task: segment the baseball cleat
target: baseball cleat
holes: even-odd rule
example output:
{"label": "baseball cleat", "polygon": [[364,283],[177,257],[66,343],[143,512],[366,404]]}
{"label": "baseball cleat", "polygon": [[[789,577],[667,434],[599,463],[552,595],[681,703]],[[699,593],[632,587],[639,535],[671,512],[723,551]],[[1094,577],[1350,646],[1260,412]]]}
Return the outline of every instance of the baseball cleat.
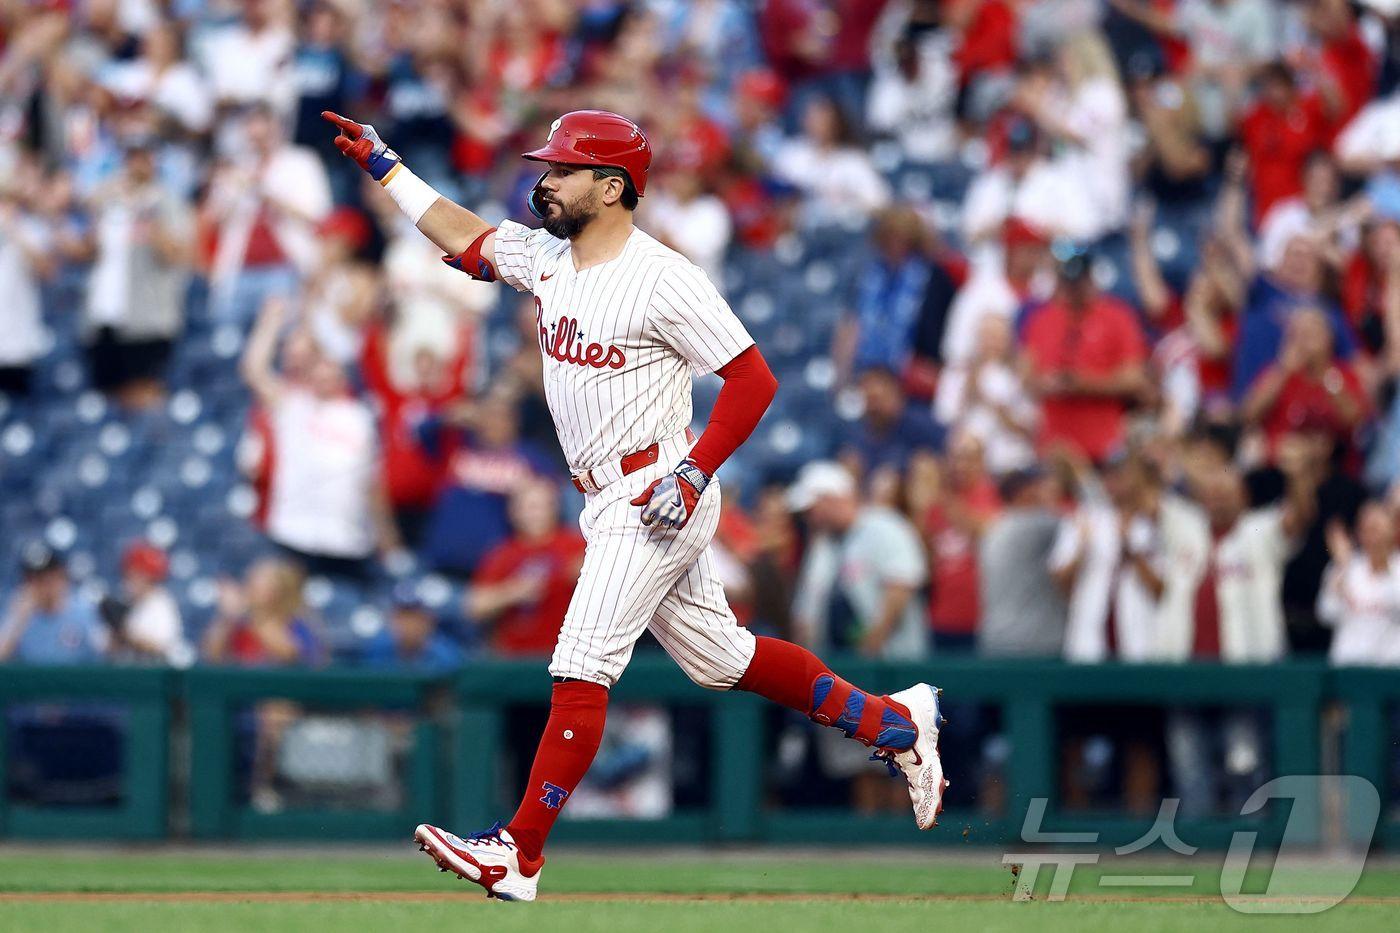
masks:
{"label": "baseball cleat", "polygon": [[915,742],[908,750],[880,749],[873,757],[885,761],[893,774],[896,768],[906,777],[917,826],[923,831],[933,828],[943,807],[943,797],[949,782],[944,776],[938,749],[939,731],[943,721],[939,708],[941,690],[921,683],[888,697],[908,708],[917,730]]}
{"label": "baseball cleat", "polygon": [[529,860],[520,853],[509,833],[498,821],[491,829],[463,838],[434,826],[422,823],[415,829],[414,838],[421,850],[432,856],[440,871],[451,871],[460,878],[478,884],[486,890],[487,896],[507,901],[535,901],[538,879],[544,858]]}

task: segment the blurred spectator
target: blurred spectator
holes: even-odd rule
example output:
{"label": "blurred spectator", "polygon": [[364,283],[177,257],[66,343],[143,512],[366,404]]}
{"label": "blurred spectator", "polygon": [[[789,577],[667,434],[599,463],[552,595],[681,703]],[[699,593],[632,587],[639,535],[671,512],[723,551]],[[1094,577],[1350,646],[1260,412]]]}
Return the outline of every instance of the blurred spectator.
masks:
{"label": "blurred spectator", "polygon": [[392,331],[384,322],[375,322],[366,333],[359,371],[378,406],[383,464],[382,479],[399,534],[410,547],[418,547],[430,511],[441,484],[445,461],[442,456],[432,456],[418,440],[418,429],[424,420],[441,416],[448,406],[466,395],[469,360],[473,349],[467,328],[461,328],[455,350],[449,357],[440,353],[441,348],[420,342],[413,350],[411,373],[396,372],[391,359]]}
{"label": "blurred spectator", "polygon": [[1292,548],[1284,571],[1282,597],[1290,644],[1295,651],[1325,651],[1330,632],[1320,624],[1314,611],[1328,559],[1326,528],[1336,520],[1352,527],[1366,496],[1364,488],[1343,467],[1339,446],[1326,421],[1310,417],[1282,437],[1274,448],[1274,465],[1249,474],[1255,503],[1287,502],[1295,489],[1307,489],[1310,500],[1294,507],[1296,524],[1292,536]]}
{"label": "blurred spectator", "polygon": [[948,160],[955,155],[958,139],[954,113],[958,87],[952,52],[952,39],[947,30],[906,30],[896,37],[891,47],[875,56],[873,77],[865,110],[865,120],[870,132],[895,140],[904,160],[927,163]]}
{"label": "blurred spectator", "polygon": [[1096,32],[1085,31],[1068,38],[1057,51],[1056,75],[1032,72],[1017,87],[1015,103],[1049,139],[1064,148],[1053,161],[1072,189],[1087,196],[1087,223],[1083,228],[1063,231],[1077,239],[1092,240],[1125,226],[1129,199],[1127,104],[1112,56],[1105,40]]}
{"label": "blurred spectator", "polygon": [[1000,255],[997,241],[1006,234],[1008,219],[1018,220],[1047,239],[1058,237],[1084,239],[1094,230],[1095,224],[1087,194],[1079,185],[1079,181],[1044,156],[1045,140],[1032,121],[1017,115],[1006,123],[1004,133],[1004,154],[974,179],[965,196],[962,206],[960,228],[975,265],[994,265]]}
{"label": "blurred spectator", "polygon": [[484,557],[472,580],[464,605],[469,618],[490,630],[490,643],[495,652],[505,655],[544,655],[552,653],[582,565],[585,543],[576,530],[559,524],[559,489],[548,480],[536,478],[523,481],[509,498],[511,536],[491,549]]}
{"label": "blurred spectator", "polygon": [[968,279],[958,290],[949,308],[941,342],[940,358],[947,365],[966,364],[973,356],[981,323],[985,317],[995,315],[1012,322],[1023,307],[1036,305],[1051,294],[1055,284],[1048,235],[1022,220],[1009,217],[1000,229],[1001,249],[984,254],[982,261],[974,261]]}
{"label": "blurred spectator", "polygon": [[1137,451],[1119,450],[1106,463],[1101,483],[1087,467],[1079,467],[1080,496],[1078,508],[1062,525],[1051,564],[1062,581],[1072,587],[1065,656],[1072,661],[1092,663],[1115,658],[1139,663],[1157,658],[1159,631],[1190,625],[1198,586],[1209,547],[1206,518],[1195,505],[1166,490],[1153,464]]}
{"label": "blurred spectator", "polygon": [[292,122],[294,144],[318,151],[329,172],[338,203],[350,200],[350,193],[359,180],[353,163],[341,158],[333,143],[334,135],[324,132],[321,112],[328,111],[344,114],[351,112],[365,81],[347,49],[346,34],[350,23],[338,5],[330,0],[319,0],[302,11],[302,26],[293,55],[292,70],[296,99]]}
{"label": "blurred spectator", "polygon": [[297,293],[298,321],[314,336],[319,349],[338,364],[347,366],[357,362],[363,345],[364,333],[381,298],[380,281],[373,267],[358,261],[356,256],[365,248],[370,236],[370,227],[365,216],[353,208],[343,207],[335,210],[317,226],[319,260]]}
{"label": "blurred spectator", "polygon": [[91,237],[86,246],[94,264],[88,280],[85,325],[90,341],[89,353],[94,387],[114,393],[123,404],[139,408],[159,403],[164,393],[165,370],[174,342],[182,328],[191,263],[193,227],[191,211],[184,200],[161,185],[155,175],[154,138],[139,136],[124,140],[125,153],[122,173],[94,194]]}
{"label": "blurred spectator", "polygon": [[794,611],[795,630],[801,643],[854,650],[874,658],[917,660],[927,654],[927,635],[916,593],[927,582],[927,563],[916,529],[896,511],[862,502],[853,476],[843,467],[830,461],[815,461],[804,466],[787,495],[790,510],[803,514],[814,537],[808,543],[798,581]]}
{"label": "blurred spectator", "polygon": [[974,651],[980,616],[978,554],[981,538],[1000,510],[1000,498],[985,466],[982,440],[969,431],[954,432],[948,451],[946,468],[934,473],[921,519],[930,561],[929,621],[936,653]]}
{"label": "blurred spectator", "polygon": [[[1283,569],[1293,544],[1315,514],[1314,485],[1310,476],[1300,475],[1292,479],[1285,504],[1249,510],[1244,481],[1236,471],[1227,471],[1208,478],[1202,491],[1202,505],[1208,519],[1211,537],[1210,552],[1195,600],[1191,626],[1183,625],[1185,617],[1163,616],[1158,648],[1162,660],[1217,659],[1230,663],[1265,662],[1280,659],[1287,651],[1281,592]],[[1172,570],[1176,573],[1189,573],[1189,564]]]}
{"label": "blurred spectator", "polygon": [[40,542],[31,542],[22,549],[20,562],[24,580],[11,598],[0,626],[0,662],[13,661],[25,664],[81,664],[101,662],[108,650],[109,634],[99,617],[96,606],[71,589],[63,557]]}
{"label": "blurred spectator", "polygon": [[294,92],[291,69],[294,39],[288,15],[293,7],[279,0],[249,0],[242,4],[242,17],[214,31],[200,46],[203,67],[210,80],[216,100],[221,107],[259,103],[272,105],[280,112],[286,112],[292,102],[291,96]]}
{"label": "blurred spectator", "polygon": [[327,653],[320,634],[306,618],[302,600],[303,572],[294,564],[283,559],[265,558],[250,566],[243,584],[228,579],[220,580],[216,614],[202,636],[201,654],[207,662],[242,666],[317,666],[327,661]]}
{"label": "blurred spectator", "polygon": [[1250,159],[1253,215],[1256,220],[1265,217],[1276,202],[1302,192],[1304,166],[1310,153],[1326,145],[1328,138],[1328,124],[1323,104],[1318,97],[1299,90],[1293,70],[1281,62],[1275,62],[1262,70],[1260,98],[1243,118],[1240,127],[1241,142]]}
{"label": "blurred spectator", "polygon": [[934,415],[949,434],[964,433],[978,440],[979,447],[985,450],[986,467],[996,476],[1030,466],[1036,457],[1033,442],[1039,418],[1039,409],[1029,394],[1015,365],[1013,336],[1010,321],[998,315],[989,315],[981,319],[974,351],[968,362],[950,365],[940,376],[934,404]]}
{"label": "blurred spectator", "polygon": [[873,219],[870,256],[862,262],[863,273],[852,285],[852,310],[842,321],[835,335],[833,353],[842,376],[876,366],[907,374],[937,359],[950,305],[958,285],[957,271],[937,258],[934,237],[918,214],[906,205],[882,209]]}
{"label": "blurred spectator", "polygon": [[125,102],[146,102],[159,114],[160,120],[174,130],[177,138],[195,139],[209,132],[213,117],[213,100],[204,76],[186,57],[179,28],[172,22],[154,22],[141,37],[138,57],[112,62],[101,78],[106,89]]}
{"label": "blurred spectator", "polygon": [[193,661],[193,650],[185,639],[183,623],[178,605],[164,584],[168,574],[168,561],[164,552],[145,541],[136,541],[127,546],[122,561],[122,591],[128,606],[114,640],[113,650],[120,658],[183,667]]}
{"label": "blurred spectator", "polygon": [[362,662],[373,668],[407,670],[431,674],[449,673],[461,667],[465,659],[461,646],[441,631],[438,615],[420,598],[412,584],[402,583],[393,590],[387,626],[363,648]]}
{"label": "blurred spectator", "polygon": [[1094,460],[1101,460],[1124,440],[1125,412],[1147,389],[1145,338],[1133,312],[1117,299],[1100,292],[1092,281],[1090,255],[1081,250],[1068,254],[1060,264],[1060,286],[1054,298],[1031,313],[1022,325],[1021,340],[1031,390],[1042,400],[1041,444],[1068,442]]}
{"label": "blurred spectator", "polygon": [[273,109],[264,103],[252,106],[242,118],[237,149],[214,168],[200,212],[209,269],[212,313],[216,319],[244,325],[270,296],[287,296],[295,287],[299,274],[310,270],[319,259],[316,237],[317,226],[333,209],[326,168],[313,151],[286,143]]}
{"label": "blurred spectator", "polygon": [[1202,124],[1211,137],[1218,139],[1228,132],[1254,72],[1277,55],[1279,40],[1278,12],[1268,0],[1181,0],[1171,12],[1152,0],[1109,0],[1116,10],[1144,24],[1167,40],[1179,37],[1186,43],[1183,61],[1187,66],[1194,94],[1200,101]]}
{"label": "blurred spectator", "polygon": [[1134,173],[1147,193],[1162,205],[1187,206],[1204,201],[1208,195],[1210,178],[1214,160],[1200,122],[1201,116],[1189,84],[1176,75],[1163,73],[1155,60],[1150,58],[1146,62],[1132,61],[1128,77],[1128,91],[1133,110],[1144,137],[1142,147],[1133,156]]}
{"label": "blurred spectator", "polygon": [[1317,614],[1322,621],[1335,629],[1329,653],[1329,661],[1335,665],[1388,666],[1400,665],[1400,555],[1396,551],[1395,518],[1391,508],[1384,502],[1370,501],[1361,508],[1356,521],[1357,544],[1353,544],[1346,525],[1335,519],[1327,527],[1327,544],[1331,557],[1318,601]]}
{"label": "blurred spectator", "polygon": [[1335,442],[1349,447],[1353,433],[1369,412],[1366,393],[1354,371],[1335,356],[1331,329],[1327,316],[1319,309],[1299,308],[1291,313],[1279,359],[1255,380],[1242,406],[1242,415],[1246,422],[1262,425],[1272,451],[1286,433],[1306,424],[1320,428]]}
{"label": "blurred spectator", "polygon": [[443,481],[427,522],[422,545],[422,555],[430,569],[466,578],[471,576],[489,551],[509,537],[509,502],[514,492],[532,478],[555,475],[552,463],[519,435],[519,417],[509,392],[499,388],[477,401],[463,404],[420,423],[419,438],[430,456],[442,458],[446,465]]}
{"label": "blurred spectator", "polygon": [[768,487],[761,491],[752,513],[753,519],[754,541],[747,565],[752,591],[752,619],[749,626],[760,634],[768,634],[788,640],[792,640],[792,609],[794,592],[801,556],[799,535],[786,501],[786,491],[781,487]]}
{"label": "blurred spectator", "polygon": [[1010,0],[959,0],[944,5],[947,25],[957,45],[952,55],[958,71],[958,115],[976,121],[986,120],[1011,83],[1011,74],[1018,60],[1020,4]]}
{"label": "blurred spectator", "polygon": [[1400,117],[1400,94],[1393,88],[1389,96],[1368,102],[1340,132],[1334,143],[1334,151],[1343,170],[1352,175],[1363,176],[1371,174],[1400,159],[1400,130],[1396,130]]}
{"label": "blurred spectator", "polygon": [[1303,168],[1301,193],[1278,200],[1263,217],[1259,226],[1259,262],[1262,268],[1273,269],[1282,262],[1288,242],[1296,236],[1309,236],[1319,244],[1330,266],[1340,266],[1358,244],[1356,209],[1349,210],[1340,200],[1340,179],[1335,161],[1327,152],[1319,150],[1309,154]]}
{"label": "blurred spectator", "polygon": [[1374,353],[1384,350],[1388,359],[1400,348],[1400,272],[1400,211],[1392,215],[1373,210],[1372,215],[1360,229],[1359,246],[1345,266],[1342,287],[1342,304],[1347,319],[1357,331],[1365,348]]}
{"label": "blurred spectator", "polygon": [[[1285,655],[1287,648],[1280,584],[1290,547],[1314,515],[1314,480],[1305,470],[1291,476],[1284,504],[1248,511],[1245,484],[1236,471],[1223,471],[1209,477],[1202,488],[1202,505],[1209,520],[1209,553],[1195,598],[1192,616],[1162,615],[1158,645],[1159,659],[1167,661],[1216,660],[1231,663],[1269,663]],[[1180,794],[1182,812],[1201,817],[1214,811],[1222,786],[1233,792],[1225,807],[1239,808],[1236,798],[1257,786],[1264,753],[1260,725],[1250,709],[1233,708],[1223,716],[1198,708],[1171,711],[1167,723],[1168,758],[1176,794]],[[1189,573],[1190,563],[1172,567],[1172,573]]]}
{"label": "blurred spectator", "polygon": [[1308,7],[1308,24],[1313,41],[1311,51],[1317,58],[1311,63],[1313,80],[1317,82],[1325,101],[1331,130],[1351,119],[1372,96],[1376,86],[1376,63],[1372,48],[1363,34],[1351,4],[1346,0],[1317,0]]}
{"label": "blurred spectator", "polygon": [[981,618],[977,633],[977,654],[987,657],[1039,656],[1056,658],[1062,654],[1066,627],[1066,602],[1048,567],[1060,520],[1051,507],[1055,491],[1049,477],[1040,467],[1035,466],[1003,476],[999,492],[1003,510],[982,535],[977,558]]}
{"label": "blurred spectator", "polygon": [[33,159],[23,156],[18,164],[9,172],[0,172],[0,293],[7,297],[0,307],[0,329],[6,336],[0,343],[0,394],[28,395],[33,385],[33,366],[46,350],[47,330],[43,323],[40,285],[58,270],[51,248],[52,237],[49,225],[31,208],[36,190],[29,185],[37,184],[41,177]]}
{"label": "blurred spectator", "polygon": [[859,145],[849,117],[829,98],[816,97],[803,110],[802,134],[786,142],[775,154],[771,168],[777,177],[801,190],[805,196],[805,221],[810,228],[823,227],[832,224],[848,226],[860,222],[890,201],[889,185],[875,169],[866,151]]}
{"label": "blurred spectator", "polygon": [[901,472],[911,456],[918,451],[940,452],[944,444],[944,431],[932,418],[925,407],[908,404],[897,373],[889,369],[877,366],[862,371],[858,380],[865,407],[861,419],[849,427],[838,448],[838,457],[854,475],[864,476],[881,468],[891,468]]}
{"label": "blurred spectator", "polygon": [[1220,199],[1217,229],[1225,260],[1212,270],[1222,296],[1243,296],[1233,358],[1231,395],[1241,401],[1257,376],[1278,356],[1288,316],[1300,306],[1323,307],[1332,326],[1334,344],[1338,357],[1349,360],[1356,350],[1355,337],[1338,309],[1323,294],[1327,270],[1318,242],[1310,235],[1293,235],[1284,244],[1276,265],[1256,274],[1255,249],[1247,233],[1244,212],[1246,195],[1243,184],[1245,161],[1236,154],[1226,162],[1226,180]]}
{"label": "blurred spectator", "polygon": [[723,260],[730,243],[732,224],[729,214],[722,200],[708,190],[697,164],[675,165],[655,179],[658,191],[648,193],[641,221],[650,233],[666,245],[678,251],[700,267],[719,288],[724,288]]}
{"label": "blurred spectator", "polygon": [[273,456],[266,527],[269,537],[309,572],[365,579],[370,572],[368,561],[378,545],[386,554],[400,546],[382,487],[373,414],[367,404],[353,396],[343,369],[319,351],[309,350],[305,373],[279,374],[272,365],[285,315],[283,302],[272,298],[262,312],[246,346],[241,366],[243,375],[268,414]]}

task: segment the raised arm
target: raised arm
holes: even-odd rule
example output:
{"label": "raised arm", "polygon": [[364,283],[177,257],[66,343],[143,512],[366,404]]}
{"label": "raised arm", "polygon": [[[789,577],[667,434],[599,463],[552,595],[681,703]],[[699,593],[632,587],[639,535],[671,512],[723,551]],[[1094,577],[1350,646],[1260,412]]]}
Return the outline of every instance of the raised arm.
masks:
{"label": "raised arm", "polygon": [[[335,145],[379,183],[423,234],[449,257],[460,258],[471,248],[493,269],[495,264],[493,226],[474,213],[442,196],[405,166],[396,152],[388,147],[371,125],[360,123],[326,110],[321,116],[338,129]],[[473,275],[477,272],[474,263],[470,268],[458,267]]]}
{"label": "raised arm", "polygon": [[240,364],[240,374],[264,406],[271,407],[276,404],[282,392],[283,383],[274,366],[274,360],[285,316],[286,307],[284,298],[275,296],[268,299],[261,310],[246,344]]}

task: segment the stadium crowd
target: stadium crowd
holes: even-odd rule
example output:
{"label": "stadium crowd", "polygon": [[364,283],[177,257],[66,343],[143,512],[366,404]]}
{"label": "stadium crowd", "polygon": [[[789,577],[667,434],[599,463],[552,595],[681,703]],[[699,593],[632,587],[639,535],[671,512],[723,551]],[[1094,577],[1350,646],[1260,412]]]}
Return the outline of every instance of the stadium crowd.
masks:
{"label": "stadium crowd", "polygon": [[[0,661],[394,665],[448,671],[479,653],[548,653],[581,562],[578,508],[542,397],[533,307],[449,269],[381,192],[335,151],[322,109],[372,122],[422,178],[488,217],[522,217],[534,171],[517,157],[561,111],[613,108],[645,127],[657,156],[637,223],[702,266],[726,292],[784,383],[768,421],[726,470],[725,512],[717,542],[730,599],[746,624],[815,645],[906,661],[956,653],[1150,661],[1260,662],[1325,651],[1336,664],[1400,664],[1400,5],[1392,0],[429,0],[376,4],[351,0],[5,0],[0,12],[0,502],[10,559],[1,573]],[[698,385],[697,428],[715,389]]]}

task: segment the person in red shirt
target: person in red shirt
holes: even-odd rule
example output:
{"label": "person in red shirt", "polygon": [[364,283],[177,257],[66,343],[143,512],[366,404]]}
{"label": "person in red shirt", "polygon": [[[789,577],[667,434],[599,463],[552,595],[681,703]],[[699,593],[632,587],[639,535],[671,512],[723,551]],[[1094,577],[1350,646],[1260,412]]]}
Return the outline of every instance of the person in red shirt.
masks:
{"label": "person in red shirt", "polygon": [[1123,442],[1125,413],[1148,386],[1146,371],[1147,344],[1135,312],[1116,298],[1100,293],[1092,280],[1090,255],[1079,249],[1061,261],[1057,295],[1029,315],[1019,334],[1030,388],[1041,400],[1043,413],[1040,440],[1043,450],[1066,441],[1098,463]]}
{"label": "person in red shirt", "polygon": [[1349,0],[1317,0],[1308,9],[1309,26],[1319,42],[1317,68],[1331,123],[1330,140],[1374,95],[1377,76],[1375,57],[1363,37]]}
{"label": "person in red shirt", "polygon": [[476,572],[466,600],[466,613],[479,624],[490,627],[492,649],[504,655],[547,655],[553,651],[582,564],[585,542],[576,530],[560,526],[558,488],[547,480],[533,479],[521,485],[512,496],[509,509],[514,534],[486,555]]}
{"label": "person in red shirt", "polygon": [[1318,309],[1302,308],[1293,312],[1288,321],[1284,342],[1278,360],[1254,381],[1245,400],[1242,413],[1246,422],[1262,425],[1272,453],[1284,435],[1306,423],[1324,427],[1337,441],[1347,441],[1368,412],[1367,394],[1353,369],[1335,357],[1332,329],[1326,314]]}
{"label": "person in red shirt", "polygon": [[462,324],[454,352],[445,358],[424,347],[415,352],[412,385],[403,386],[394,378],[389,363],[390,327],[382,320],[370,325],[365,334],[360,361],[362,378],[378,403],[381,438],[383,481],[402,538],[415,548],[442,482],[446,458],[435,455],[419,441],[417,429],[426,418],[441,414],[454,402],[465,397],[469,380],[469,363],[473,355],[471,326]]}
{"label": "person in red shirt", "polygon": [[1259,98],[1242,119],[1239,129],[1241,142],[1249,157],[1254,218],[1257,224],[1276,201],[1302,193],[1303,170],[1308,157],[1313,151],[1326,146],[1330,137],[1330,123],[1321,100],[1315,93],[1304,94],[1298,89],[1293,71],[1283,62],[1275,62],[1262,71]]}
{"label": "person in red shirt", "polygon": [[976,628],[979,615],[977,549],[981,533],[1001,507],[995,484],[986,471],[982,442],[974,434],[964,431],[954,436],[949,446],[946,469],[936,497],[924,515],[923,526],[930,559],[930,585],[929,619],[937,651],[972,651],[975,647]]}

